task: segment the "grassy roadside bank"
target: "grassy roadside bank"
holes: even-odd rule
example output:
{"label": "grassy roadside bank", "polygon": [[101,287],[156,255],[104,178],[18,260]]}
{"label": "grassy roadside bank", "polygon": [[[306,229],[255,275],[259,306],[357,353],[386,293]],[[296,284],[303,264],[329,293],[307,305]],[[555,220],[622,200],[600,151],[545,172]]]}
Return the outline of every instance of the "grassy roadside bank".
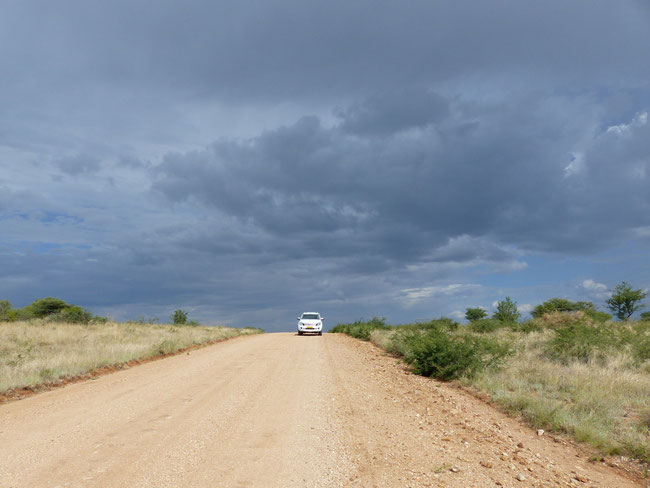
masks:
{"label": "grassy roadside bank", "polygon": [[262,331],[253,328],[238,329],[226,327],[178,326],[159,324],[111,323],[88,325],[35,320],[26,322],[12,322],[0,323],[0,393],[17,388],[30,387],[80,375],[103,367],[123,364],[133,360],[140,360],[175,352],[193,345],[213,342],[245,334],[254,334]]}
{"label": "grassy roadside bank", "polygon": [[571,434],[577,440],[591,444],[604,454],[623,454],[650,464],[650,322],[618,322],[594,323],[583,314],[558,315],[519,324],[502,324],[490,319],[464,326],[447,319],[435,320],[428,323],[387,326],[380,320],[339,325],[332,330],[365,340],[369,340],[408,363],[414,372],[444,380],[452,380],[476,392],[485,393],[506,412],[520,416],[536,428]]}

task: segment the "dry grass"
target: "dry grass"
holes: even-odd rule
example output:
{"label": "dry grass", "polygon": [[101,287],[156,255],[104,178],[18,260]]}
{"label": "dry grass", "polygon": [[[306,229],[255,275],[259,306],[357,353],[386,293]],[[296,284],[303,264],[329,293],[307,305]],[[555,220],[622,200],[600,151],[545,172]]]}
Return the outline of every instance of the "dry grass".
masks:
{"label": "dry grass", "polygon": [[537,427],[570,433],[579,440],[590,443],[605,453],[616,454],[628,454],[650,463],[650,375],[647,363],[639,365],[626,350],[619,350],[586,362],[575,361],[564,364],[547,359],[543,352],[543,346],[552,331],[546,331],[528,334],[510,334],[515,342],[517,352],[502,369],[495,371],[484,371],[475,378],[463,380],[464,384],[488,393],[494,401],[514,413],[519,414]]}
{"label": "dry grass", "polygon": [[16,388],[32,386],[78,375],[106,366],[122,364],[135,359],[141,359],[174,352],[192,345],[211,342],[244,334],[259,333],[259,329],[238,329],[223,327],[202,327],[141,324],[129,323],[110,323],[98,325],[87,325],[37,321],[0,323],[0,393]]}
{"label": "dry grass", "polygon": [[369,341],[387,351],[392,352],[392,342],[391,337],[395,331],[393,330],[388,330],[376,329],[371,332]]}

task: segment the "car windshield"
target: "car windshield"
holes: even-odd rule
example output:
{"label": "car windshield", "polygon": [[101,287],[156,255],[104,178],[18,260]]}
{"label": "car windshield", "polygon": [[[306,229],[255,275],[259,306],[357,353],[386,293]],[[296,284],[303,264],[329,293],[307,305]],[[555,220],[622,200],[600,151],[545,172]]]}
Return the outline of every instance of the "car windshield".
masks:
{"label": "car windshield", "polygon": [[317,314],[308,313],[302,315],[302,319],[307,320],[317,320],[319,319],[319,315]]}

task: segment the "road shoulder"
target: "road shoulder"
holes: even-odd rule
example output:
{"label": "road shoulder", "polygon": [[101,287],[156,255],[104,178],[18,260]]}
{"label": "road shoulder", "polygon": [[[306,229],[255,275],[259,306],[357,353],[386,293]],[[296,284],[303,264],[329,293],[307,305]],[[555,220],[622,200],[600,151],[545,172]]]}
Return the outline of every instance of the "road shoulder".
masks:
{"label": "road shoulder", "polygon": [[500,412],[485,402],[454,386],[411,374],[394,358],[372,344],[338,334],[328,334],[328,353],[336,367],[337,399],[338,407],[357,470],[350,478],[348,486],[503,486],[600,486],[607,487],[644,486],[645,481],[601,463],[590,462],[588,450],[551,436],[543,435]]}

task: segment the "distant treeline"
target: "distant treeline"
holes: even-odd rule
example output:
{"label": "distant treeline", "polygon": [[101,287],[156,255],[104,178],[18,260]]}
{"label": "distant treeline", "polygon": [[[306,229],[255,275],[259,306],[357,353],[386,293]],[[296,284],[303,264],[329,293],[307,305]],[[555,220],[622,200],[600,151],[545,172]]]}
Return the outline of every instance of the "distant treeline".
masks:
{"label": "distant treeline", "polygon": [[[106,323],[109,319],[105,317],[94,315],[87,309],[73,304],[69,304],[59,298],[48,297],[39,299],[23,308],[14,308],[8,300],[0,300],[0,322],[28,321],[34,319],[43,319],[50,322],[58,322],[92,324]],[[179,325],[186,325],[197,326],[201,324],[194,320],[188,320],[188,312],[177,308],[169,317],[170,324]],[[126,322],[145,324],[155,324],[161,321],[156,317],[148,319],[141,315],[138,319],[130,320]]]}
{"label": "distant treeline", "polygon": [[[648,294],[640,289],[635,290],[627,282],[621,282],[615,289],[611,295],[605,302],[607,308],[620,320],[627,320],[636,312],[646,307],[642,302]],[[533,318],[540,318],[549,313],[556,312],[582,312],[596,322],[605,322],[612,319],[612,315],[598,310],[595,304],[589,301],[580,301],[574,302],[564,298],[552,298],[536,306],[530,311]],[[518,322],[521,316],[516,303],[509,296],[498,302],[492,318],[500,322],[513,323]],[[465,318],[470,322],[486,319],[488,315],[486,310],[480,307],[466,309]],[[644,312],[640,314],[642,320],[650,320],[650,312]]]}
{"label": "distant treeline", "polygon": [[56,321],[72,323],[103,323],[107,321],[106,317],[95,316],[85,308],[75,305],[67,303],[61,299],[50,297],[38,299],[23,308],[13,308],[11,303],[6,300],[0,300],[0,321],[19,321],[35,319],[46,319],[52,321]]}

